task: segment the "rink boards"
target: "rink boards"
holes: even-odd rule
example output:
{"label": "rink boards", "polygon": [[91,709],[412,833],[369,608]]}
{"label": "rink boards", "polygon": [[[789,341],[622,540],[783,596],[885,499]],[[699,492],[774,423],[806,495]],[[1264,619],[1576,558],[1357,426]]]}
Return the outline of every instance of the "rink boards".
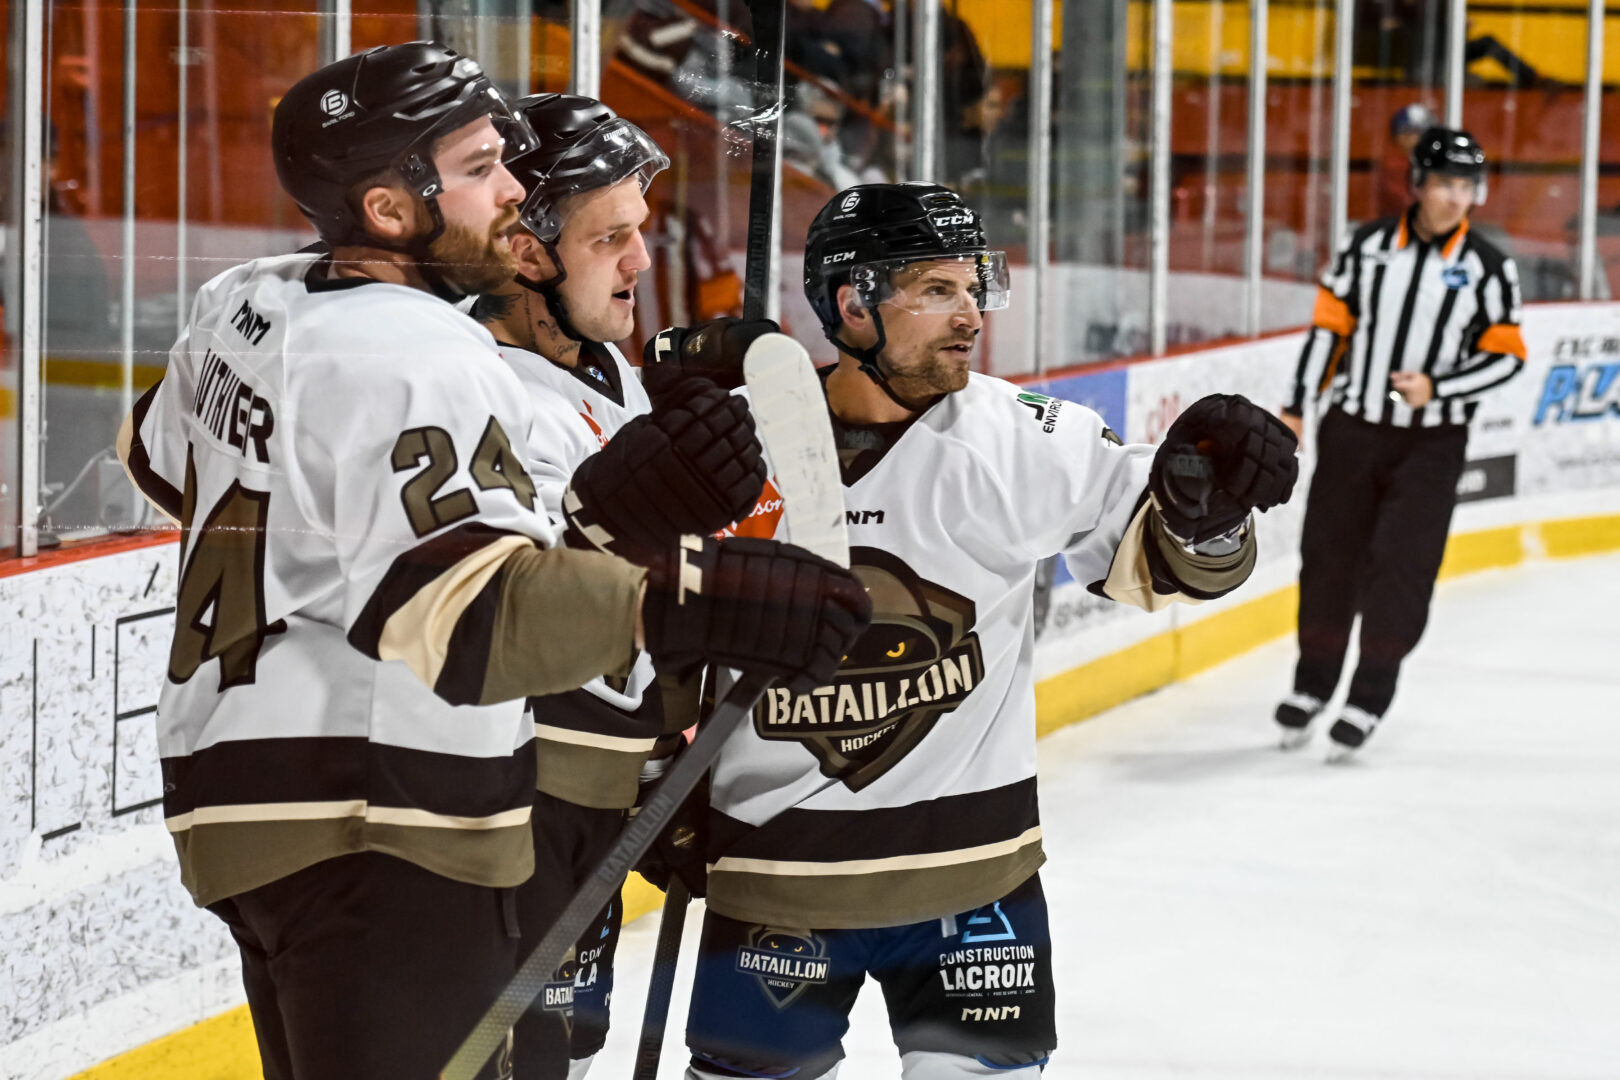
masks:
{"label": "rink boards", "polygon": [[[160,811],[153,720],[173,602],[175,549],[167,543],[121,541],[77,561],[32,560],[0,578],[0,1001],[0,1078],[64,1078],[140,1047],[93,1076],[244,1075],[253,1055],[231,943],[218,921],[194,908],[180,886]],[[1524,333],[1532,357],[1524,374],[1480,407],[1445,573],[1510,564],[1533,554],[1571,555],[1620,547],[1620,303],[1527,308]],[[1232,598],[1154,616],[1105,604],[1051,563],[1040,587],[1036,666],[1041,730],[1048,731],[1210,666],[1291,630],[1302,498],[1259,519],[1260,561],[1253,581]],[[1156,441],[1183,407],[1209,392],[1240,392],[1269,405],[1286,397],[1302,335],[1289,333],[1176,357],[1046,378],[1030,388],[1094,407],[1127,441]]]}

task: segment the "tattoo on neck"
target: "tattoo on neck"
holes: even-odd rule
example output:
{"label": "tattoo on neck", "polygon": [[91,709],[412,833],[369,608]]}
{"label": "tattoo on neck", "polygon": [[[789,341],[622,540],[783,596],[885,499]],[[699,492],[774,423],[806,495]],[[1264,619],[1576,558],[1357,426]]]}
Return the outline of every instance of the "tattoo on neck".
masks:
{"label": "tattoo on neck", "polygon": [[486,325],[503,319],[512,312],[518,298],[515,293],[485,293],[478,297],[470,313],[476,322]]}

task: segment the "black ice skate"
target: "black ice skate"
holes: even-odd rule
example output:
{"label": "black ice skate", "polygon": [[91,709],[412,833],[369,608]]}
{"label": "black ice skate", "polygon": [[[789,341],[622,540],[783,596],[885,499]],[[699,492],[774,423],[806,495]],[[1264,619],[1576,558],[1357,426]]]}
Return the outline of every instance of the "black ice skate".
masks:
{"label": "black ice skate", "polygon": [[1353,705],[1346,705],[1342,713],[1329,730],[1329,737],[1333,744],[1327,760],[1331,762],[1342,762],[1354,757],[1379,724],[1381,718]]}
{"label": "black ice skate", "polygon": [[1280,730],[1279,747],[1285,750],[1297,749],[1309,741],[1315,723],[1323,711],[1324,702],[1308,694],[1294,690],[1277,706],[1275,718]]}

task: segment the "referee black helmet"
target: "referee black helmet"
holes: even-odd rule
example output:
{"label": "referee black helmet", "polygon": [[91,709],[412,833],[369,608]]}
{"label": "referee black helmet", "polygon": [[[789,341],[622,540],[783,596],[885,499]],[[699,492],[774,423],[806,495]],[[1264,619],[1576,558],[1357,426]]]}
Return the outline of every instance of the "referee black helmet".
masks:
{"label": "referee black helmet", "polygon": [[1421,135],[1411,154],[1411,183],[1413,188],[1420,188],[1430,174],[1468,178],[1474,181],[1476,205],[1485,203],[1486,190],[1486,155],[1477,140],[1467,131],[1432,126]]}

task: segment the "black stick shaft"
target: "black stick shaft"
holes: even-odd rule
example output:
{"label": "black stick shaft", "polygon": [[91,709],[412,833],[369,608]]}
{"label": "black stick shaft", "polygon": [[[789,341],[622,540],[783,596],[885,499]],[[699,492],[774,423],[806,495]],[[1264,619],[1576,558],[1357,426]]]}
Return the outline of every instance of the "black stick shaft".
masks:
{"label": "black stick shaft", "polygon": [[749,206],[749,224],[744,281],[744,318],[757,319],[767,317],[772,258],[776,247],[775,216],[779,158],[778,149],[783,108],[783,56],[785,40],[785,0],[749,0],[754,32],[755,54],[755,109],[752,121],[752,167]]}
{"label": "black stick shaft", "polygon": [[685,920],[690,894],[679,877],[671,874],[662,911],[640,1041],[632,1080],[656,1080],[672,997]]}
{"label": "black stick shaft", "polygon": [[639,812],[578,891],[509,984],[440,1072],[441,1080],[473,1080],[481,1067],[505,1041],[507,1031],[524,1015],[586,927],[616,891],[720,753],[725,742],[745,720],[770,684],[769,678],[745,675],[735,684],[685,754],[681,755]]}
{"label": "black stick shaft", "polygon": [[[748,235],[744,281],[744,318],[759,319],[767,316],[772,259],[776,245],[775,218],[779,163],[778,150],[783,102],[783,56],[785,44],[785,0],[749,0],[756,46],[754,83],[756,99],[752,125],[752,150]],[[672,874],[663,907],[633,1080],[656,1080],[667,1023],[689,895],[680,879]]]}

